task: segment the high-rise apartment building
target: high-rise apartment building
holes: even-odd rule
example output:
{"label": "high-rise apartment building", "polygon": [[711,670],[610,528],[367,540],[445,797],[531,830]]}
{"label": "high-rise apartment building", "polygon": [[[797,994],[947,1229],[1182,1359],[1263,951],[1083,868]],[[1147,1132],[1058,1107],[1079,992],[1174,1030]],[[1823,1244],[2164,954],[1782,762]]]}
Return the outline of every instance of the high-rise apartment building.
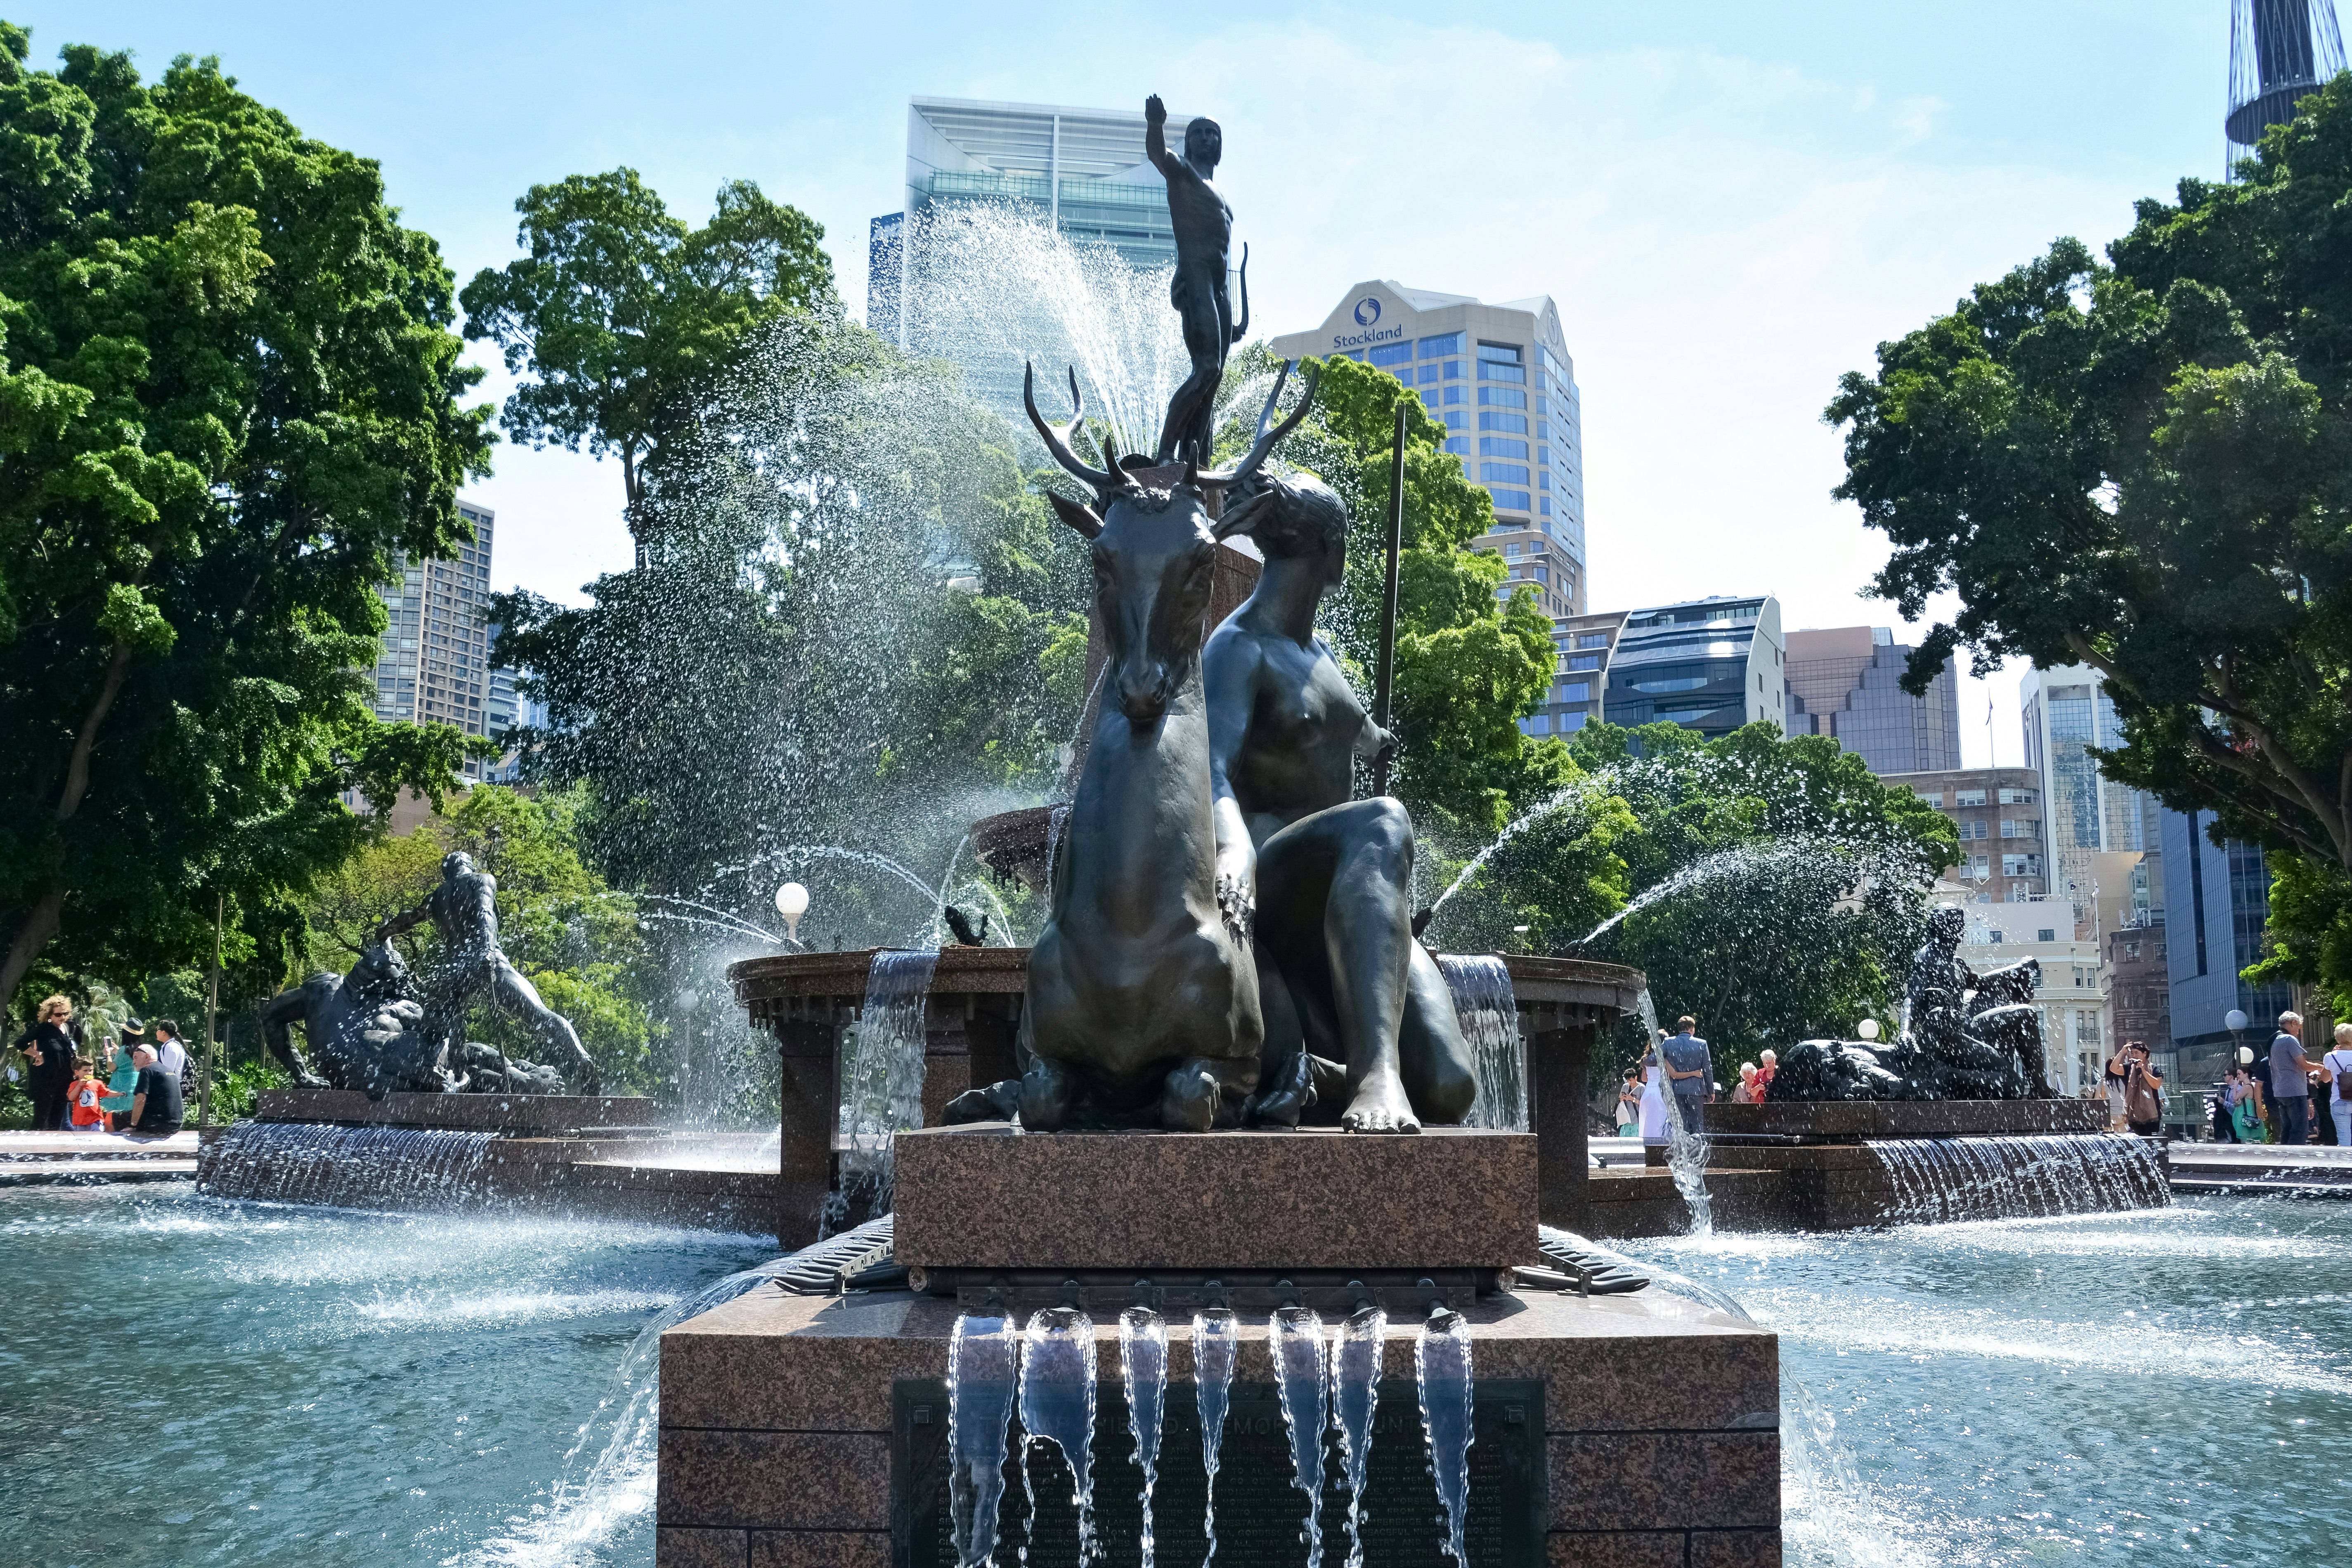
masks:
{"label": "high-rise apartment building", "polygon": [[1891,627],[1854,626],[1790,631],[1787,637],[1788,733],[1829,735],[1844,750],[1858,753],[1873,773],[1886,774],[1952,770],[1961,766],[1956,663],[1948,657],[1926,695],[1914,699],[1900,687],[1912,647],[1895,642]]}
{"label": "high-rise apartment building", "polygon": [[1713,738],[1759,720],[1786,728],[1786,659],[1778,600],[1765,596],[1715,597],[1629,612],[1608,661],[1604,707],[1607,722],[1630,728],[1660,721],[1672,721]]}
{"label": "high-rise apartment building", "polygon": [[[488,628],[481,617],[488,601],[494,529],[493,510],[461,500],[457,510],[475,533],[473,542],[459,545],[457,559],[449,561],[396,561],[397,577],[379,589],[387,605],[389,621],[375,672],[374,711],[383,721],[446,721],[471,734],[488,735]],[[482,778],[486,764],[469,761],[464,770],[467,779]]]}
{"label": "high-rise apartment building", "polygon": [[1450,432],[1444,445],[1492,497],[1496,521],[1475,547],[1504,556],[1512,578],[1498,598],[1520,583],[1533,586],[1544,613],[1554,617],[1581,616],[1588,606],[1580,399],[1557,309],[1549,296],[1488,305],[1474,298],[1407,288],[1392,281],[1370,280],[1355,285],[1318,329],[1274,337],[1274,351],[1288,359],[1344,356],[1383,369],[1417,390],[1429,411]]}
{"label": "high-rise apartment building", "polygon": [[[1043,214],[1056,230],[1075,242],[1105,246],[1139,268],[1172,268],[1175,249],[1164,178],[1145,155],[1146,123],[1140,111],[917,97],[909,101],[902,210],[871,221],[866,325],[901,346],[920,346],[919,306],[909,311],[909,222],[935,211],[970,205],[1024,205]],[[1164,133],[1170,148],[1180,150],[1192,116],[1171,113]]]}
{"label": "high-rise apartment building", "polygon": [[[2047,841],[2053,862],[2052,890],[2067,895],[2082,911],[2118,896],[2117,876],[2130,878],[2129,907],[2141,921],[2163,918],[2164,880],[2158,805],[2151,795],[2105,778],[2089,750],[2117,747],[2123,743],[2120,720],[2096,670],[2080,665],[2028,671],[2020,688],[2026,764],[2042,776]],[[2103,857],[2133,855],[2137,860],[2118,862]]]}
{"label": "high-rise apartment building", "polygon": [[[1879,776],[1886,785],[1910,788],[1921,800],[1952,817],[1960,841],[1960,859],[1939,873],[1948,883],[1969,889],[1975,903],[2026,904],[2042,900],[2047,892],[2041,776],[2028,768],[1987,768],[1885,773]],[[2052,910],[2044,917],[2014,911],[1984,918],[2022,927],[2047,918],[2073,937],[2072,910]]]}

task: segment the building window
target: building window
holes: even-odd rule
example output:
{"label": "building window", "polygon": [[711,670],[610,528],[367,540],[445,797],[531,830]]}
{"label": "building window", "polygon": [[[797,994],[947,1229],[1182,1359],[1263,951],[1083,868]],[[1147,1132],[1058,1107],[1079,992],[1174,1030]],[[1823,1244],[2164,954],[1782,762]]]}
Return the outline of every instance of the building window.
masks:
{"label": "building window", "polygon": [[1445,450],[1450,453],[1466,456],[1470,449],[1470,440],[1466,437],[1448,438],[1444,444]]}
{"label": "building window", "polygon": [[1443,421],[1449,430],[1465,430],[1467,426],[1467,414],[1460,410],[1446,411],[1442,416]]}
{"label": "building window", "polygon": [[1559,684],[1560,701],[1589,701],[1591,698],[1591,682],[1566,682]]}
{"label": "building window", "polygon": [[2033,789],[2005,787],[1999,789],[1999,803],[2002,805],[2024,805],[2036,804],[2036,793]]}
{"label": "building window", "polygon": [[1489,485],[1489,490],[1494,505],[1499,509],[1525,511],[1530,510],[1530,497],[1528,492],[1496,489]]}
{"label": "building window", "polygon": [[1421,366],[1418,376],[1418,383],[1422,385],[1432,385],[1438,382],[1440,375],[1439,368],[1434,364]]}
{"label": "building window", "polygon": [[1955,791],[1954,802],[1955,807],[1981,807],[1987,804],[1986,791],[1982,789]]}
{"label": "building window", "polygon": [[1570,658],[1569,667],[1571,671],[1598,671],[1601,660],[1598,655],[1578,655]]}
{"label": "building window", "polygon": [[1538,507],[1540,515],[1547,517],[1552,516],[1551,501],[1549,497],[1546,495],[1538,498]]}
{"label": "building window", "polygon": [[1476,356],[1481,363],[1519,367],[1523,365],[1521,351],[1518,346],[1481,341],[1477,346]]}
{"label": "building window", "polygon": [[[1524,461],[1528,456],[1528,444],[1522,440],[1496,437],[1481,437],[1479,443],[1480,456],[1517,458]],[[1528,483],[1528,471],[1521,468],[1509,474],[1481,474],[1486,478],[1507,479],[1521,484]],[[1491,416],[1482,415],[1482,427],[1485,419]]]}
{"label": "building window", "polygon": [[1419,342],[1419,356],[1424,359],[1433,359],[1464,353],[1466,346],[1465,332],[1458,331],[1452,333],[1422,338]]}
{"label": "building window", "polygon": [[1601,648],[1607,647],[1609,639],[1606,633],[1597,634],[1579,634],[1575,646],[1580,648]]}
{"label": "building window", "polygon": [[1444,362],[1444,378],[1449,381],[1465,379],[1465,362],[1459,360],[1451,360]]}
{"label": "building window", "polygon": [[[1489,485],[1499,483],[1523,486],[1528,483],[1529,474],[1526,467],[1502,463],[1482,462],[1479,466],[1479,480]],[[1523,496],[1518,502],[1518,510],[1528,510],[1528,500]]]}
{"label": "building window", "polygon": [[1492,405],[1522,409],[1527,408],[1526,393],[1510,387],[1483,386],[1478,389],[1478,403],[1482,405]]}
{"label": "building window", "polygon": [[1387,367],[1411,362],[1413,357],[1412,344],[1400,342],[1373,348],[1367,353],[1368,362],[1374,366]]}
{"label": "building window", "polygon": [[[1524,415],[1483,413],[1479,416],[1479,428],[1483,431],[1498,431],[1524,435],[1528,429],[1528,420]],[[1524,449],[1517,455],[1525,456]]]}
{"label": "building window", "polygon": [[1444,403],[1449,405],[1463,404],[1465,400],[1465,388],[1461,386],[1448,386],[1444,389]]}

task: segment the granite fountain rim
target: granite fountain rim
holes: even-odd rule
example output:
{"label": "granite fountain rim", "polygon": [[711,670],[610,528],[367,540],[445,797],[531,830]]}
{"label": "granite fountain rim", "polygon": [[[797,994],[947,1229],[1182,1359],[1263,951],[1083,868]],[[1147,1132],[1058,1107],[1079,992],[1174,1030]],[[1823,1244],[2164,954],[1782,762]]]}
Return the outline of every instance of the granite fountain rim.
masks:
{"label": "granite fountain rim", "polygon": [[[726,974],[739,1002],[744,1004],[835,998],[854,1005],[863,1001],[873,960],[878,953],[910,950],[894,948],[867,949],[771,955],[740,961],[729,966]],[[1521,953],[1446,956],[1493,956],[1504,963],[1521,1010],[1551,1009],[1565,1005],[1597,1006],[1622,1015],[1634,1011],[1647,982],[1642,970],[1591,960]],[[930,987],[932,994],[1018,994],[1026,989],[1027,946],[950,946],[939,951]]]}

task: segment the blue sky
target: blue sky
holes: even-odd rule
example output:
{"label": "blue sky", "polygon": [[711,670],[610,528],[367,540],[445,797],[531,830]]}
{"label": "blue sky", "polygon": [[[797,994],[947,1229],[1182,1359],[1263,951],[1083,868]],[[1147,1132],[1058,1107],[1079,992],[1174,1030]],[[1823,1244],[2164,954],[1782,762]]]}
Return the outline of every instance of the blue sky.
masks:
{"label": "blue sky", "polygon": [[[1892,606],[1856,597],[1885,549],[1827,493],[1839,478],[1838,437],[1817,419],[1841,371],[2063,233],[2102,244],[2128,226],[2131,201],[2220,171],[2228,24],[2224,1],[2134,4],[1602,5],[982,7],[910,5],[139,4],[16,0],[4,14],[33,28],[37,64],[68,40],[131,50],[151,76],[178,53],[216,54],[247,89],[317,136],[378,159],[406,220],[436,235],[460,281],[514,255],[512,201],[531,183],[629,163],[697,222],[723,178],[748,176],[822,222],[850,304],[862,309],[866,222],[898,206],[907,98],[916,94],[1123,106],[1158,90],[1180,111],[1215,114],[1226,128],[1225,185],[1253,250],[1253,304],[1270,332],[1318,322],[1352,282],[1373,276],[1496,300],[1548,292],[1559,302],[1583,395],[1592,607],[1767,589],[1780,595],[1790,626],[1889,623]],[[616,468],[580,456],[500,447],[496,475],[471,492],[499,510],[498,580],[577,601],[582,582],[628,563]],[[2020,761],[2014,675],[1990,680],[1999,761]],[[1985,689],[1971,681],[1962,702],[1969,760],[1989,760]]]}

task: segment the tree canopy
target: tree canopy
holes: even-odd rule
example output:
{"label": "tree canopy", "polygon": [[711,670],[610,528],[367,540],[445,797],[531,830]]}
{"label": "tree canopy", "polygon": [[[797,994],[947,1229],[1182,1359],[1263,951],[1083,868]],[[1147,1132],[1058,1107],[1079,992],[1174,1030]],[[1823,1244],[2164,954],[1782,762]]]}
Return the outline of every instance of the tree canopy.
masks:
{"label": "tree canopy", "polygon": [[436,795],[451,781],[466,743],[454,728],[379,725],[357,674],[373,662],[385,612],[375,592],[395,557],[448,553],[466,531],[454,503],[461,479],[488,469],[488,410],[459,405],[479,374],[460,364],[448,274],[431,238],[397,223],[373,162],[304,137],[285,117],[242,93],[214,60],[176,59],[156,84],[143,84],[126,56],[74,45],[55,74],[28,68],[29,35],[0,23],[0,778],[16,807],[0,815],[0,1005],[37,963],[98,973],[146,974],[210,953],[216,900],[226,900],[232,960],[293,940],[299,889],[361,843],[370,827],[337,797],[355,788],[384,805],[402,783]]}
{"label": "tree canopy", "polygon": [[[2182,180],[2175,202],[2141,201],[2134,226],[2100,260],[2073,238],[1969,295],[1949,313],[1879,349],[1877,375],[1847,374],[1825,417],[1846,427],[1847,479],[1838,488],[1895,546],[1875,588],[1916,618],[1938,592],[1957,592],[1963,608],[1915,652],[1906,683],[1918,690],[1950,650],[1969,645],[1980,675],[2009,656],[2096,668],[2123,720],[2125,744],[2099,757],[2112,777],[2154,790],[2168,805],[2215,813],[2217,832],[2301,858],[2318,884],[2300,903],[2307,920],[2352,922],[2352,77],[2341,76],[2265,137],[2234,184]],[[2315,929],[2288,934],[2301,978],[2319,978]],[[2352,967],[2333,967],[2326,977],[2352,1000]],[[2334,951],[2352,950],[2352,924],[2343,925]]]}
{"label": "tree canopy", "polygon": [[531,374],[506,400],[503,423],[510,439],[616,456],[621,466],[628,522],[644,563],[654,531],[664,461],[700,429],[709,403],[739,354],[778,318],[833,297],[833,278],[820,225],[794,207],[773,203],[750,180],[723,184],[710,222],[697,229],[673,216],[633,168],[532,186],[517,202],[519,243],[530,253],[501,269],[482,269],[463,289],[467,337],[496,342],[510,372]]}

